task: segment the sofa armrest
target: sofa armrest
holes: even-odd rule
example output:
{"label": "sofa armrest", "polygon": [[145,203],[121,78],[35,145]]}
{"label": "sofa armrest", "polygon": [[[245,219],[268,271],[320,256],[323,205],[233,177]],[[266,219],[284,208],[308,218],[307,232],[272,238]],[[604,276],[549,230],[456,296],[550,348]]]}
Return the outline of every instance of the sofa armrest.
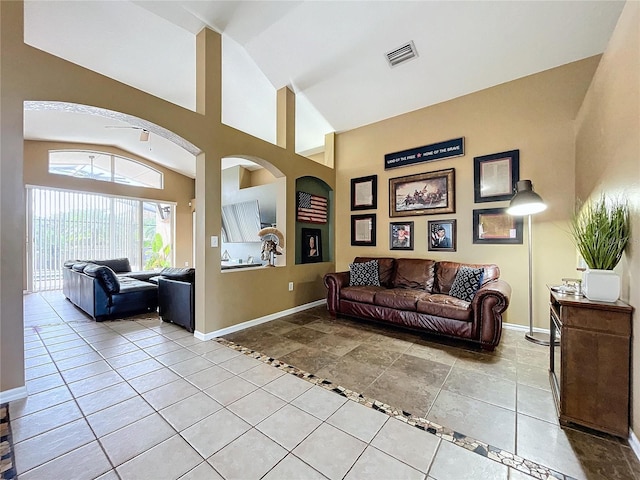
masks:
{"label": "sofa armrest", "polygon": [[471,305],[473,312],[477,338],[479,338],[482,347],[492,351],[500,340],[502,328],[502,313],[506,310],[509,305],[511,293],[511,288],[509,284],[503,280],[497,279],[482,286],[476,293]]}
{"label": "sofa armrest", "polygon": [[324,286],[328,289],[327,298],[327,307],[330,313],[334,315],[339,311],[340,290],[349,285],[350,275],[348,271],[343,272],[327,273],[324,277]]}

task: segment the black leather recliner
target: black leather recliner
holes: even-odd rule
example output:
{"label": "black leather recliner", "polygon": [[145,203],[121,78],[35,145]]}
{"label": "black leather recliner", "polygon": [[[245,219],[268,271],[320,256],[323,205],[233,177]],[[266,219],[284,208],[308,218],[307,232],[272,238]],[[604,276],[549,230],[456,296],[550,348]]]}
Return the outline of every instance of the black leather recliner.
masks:
{"label": "black leather recliner", "polygon": [[163,321],[170,322],[182,326],[189,332],[194,332],[195,326],[195,291],[194,287],[195,279],[195,269],[191,268],[164,268],[157,278],[158,286],[158,294],[159,314]]}

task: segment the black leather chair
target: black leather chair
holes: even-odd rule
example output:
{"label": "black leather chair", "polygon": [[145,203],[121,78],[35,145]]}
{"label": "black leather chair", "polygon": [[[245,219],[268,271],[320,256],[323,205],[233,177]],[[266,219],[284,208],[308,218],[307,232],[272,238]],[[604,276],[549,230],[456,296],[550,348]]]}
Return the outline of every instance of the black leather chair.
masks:
{"label": "black leather chair", "polygon": [[158,298],[159,314],[163,321],[170,322],[182,326],[190,332],[194,332],[195,326],[195,293],[194,289],[195,277],[195,269],[191,268],[165,268],[161,272],[157,279],[158,285]]}

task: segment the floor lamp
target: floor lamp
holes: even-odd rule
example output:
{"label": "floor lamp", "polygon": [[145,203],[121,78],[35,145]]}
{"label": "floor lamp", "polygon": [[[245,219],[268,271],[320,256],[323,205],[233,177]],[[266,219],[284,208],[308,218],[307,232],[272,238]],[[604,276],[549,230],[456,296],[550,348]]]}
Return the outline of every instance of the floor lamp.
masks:
{"label": "floor lamp", "polygon": [[529,301],[529,331],[525,334],[525,338],[531,342],[542,345],[550,345],[550,339],[549,334],[533,331],[533,309],[532,286],[532,230],[531,215],[544,211],[547,207],[539,195],[534,192],[531,180],[522,180],[517,182],[516,193],[511,200],[507,212],[511,216],[528,216],[528,247]]}

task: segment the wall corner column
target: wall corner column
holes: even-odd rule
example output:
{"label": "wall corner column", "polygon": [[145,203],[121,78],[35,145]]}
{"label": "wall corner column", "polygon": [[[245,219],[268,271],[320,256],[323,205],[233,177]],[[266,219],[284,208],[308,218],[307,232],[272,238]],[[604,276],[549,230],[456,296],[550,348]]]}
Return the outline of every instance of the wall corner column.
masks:
{"label": "wall corner column", "polygon": [[277,91],[277,108],[276,131],[276,144],[281,147],[290,151],[295,152],[295,94],[287,87],[283,87]]}
{"label": "wall corner column", "polygon": [[221,122],[222,102],[222,42],[221,35],[207,28],[205,28],[196,35],[196,112],[205,115],[214,116],[217,122]]}
{"label": "wall corner column", "polygon": [[2,253],[0,261],[0,391],[3,395],[1,401],[6,401],[5,397],[20,398],[15,396],[19,389],[25,395],[24,354],[23,286],[24,270],[23,262],[25,246],[25,208],[23,174],[23,99],[24,93],[20,91],[21,82],[20,53],[23,42],[24,23],[23,2],[8,2],[0,1],[0,70],[2,74],[0,82],[0,249]]}

